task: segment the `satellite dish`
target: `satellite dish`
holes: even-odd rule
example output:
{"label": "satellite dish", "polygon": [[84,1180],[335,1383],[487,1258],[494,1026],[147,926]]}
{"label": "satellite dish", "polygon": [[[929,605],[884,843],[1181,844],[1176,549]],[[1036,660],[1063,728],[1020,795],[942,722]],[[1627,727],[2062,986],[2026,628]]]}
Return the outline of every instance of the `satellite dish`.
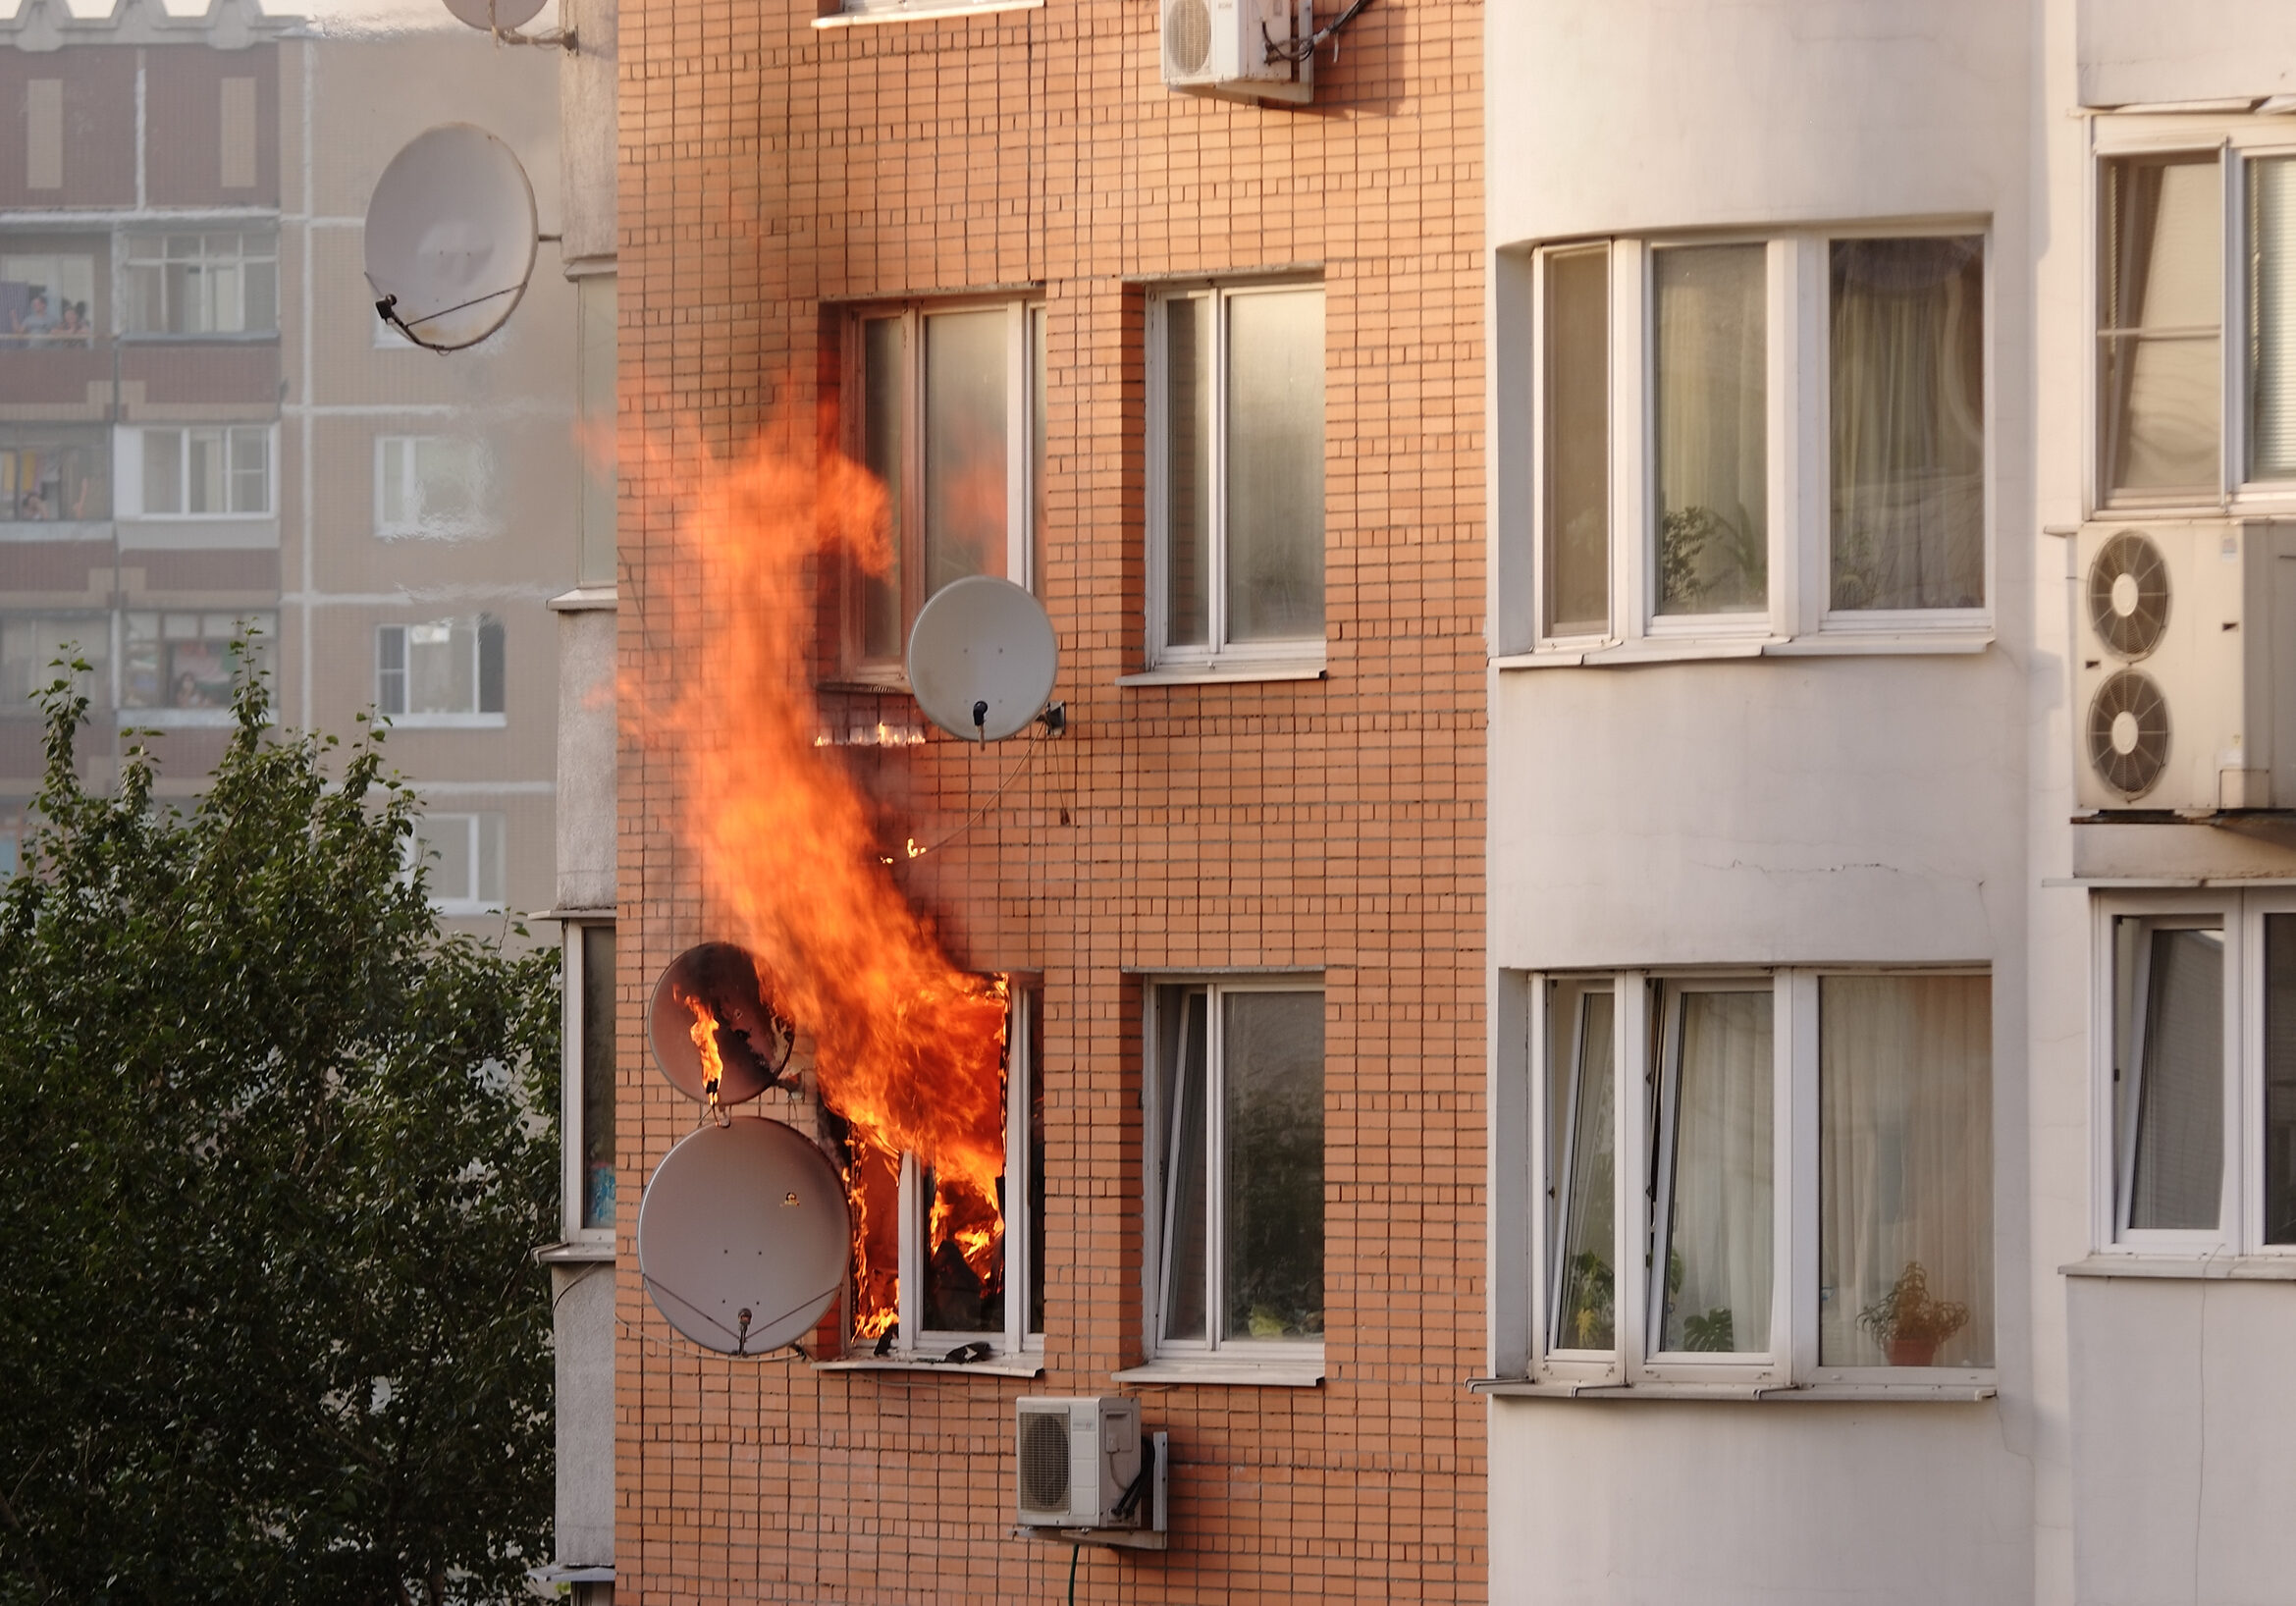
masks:
{"label": "satellite dish", "polygon": [[445,0],[447,8],[454,17],[470,27],[491,32],[500,29],[513,29],[523,27],[542,11],[546,0]]}
{"label": "satellite dish", "polygon": [[1000,740],[1022,730],[1044,708],[1054,685],[1058,655],[1053,627],[1040,602],[1023,587],[992,576],[972,576],[953,582],[934,594],[922,609],[910,636],[907,659],[910,685],[924,713],[944,730],[967,741]]}
{"label": "satellite dish", "polygon": [[481,341],[502,325],[517,304],[534,265],[539,232],[532,188],[517,159],[501,139],[471,125],[449,124],[422,133],[395,156],[376,185],[365,221],[365,270],[380,316],[417,345],[440,350],[460,349]]}
{"label": "satellite dish", "polygon": [[838,1296],[845,1276],[851,1221],[838,1173],[820,1150],[791,1127],[766,1118],[734,1118],[724,1125],[705,1123],[675,1145],[656,1169],[641,1201],[635,1240],[640,1270],[647,1292],[671,1327],[699,1345],[721,1354],[757,1356],[783,1347],[807,1333]]}
{"label": "satellite dish", "polygon": [[[737,944],[711,941],[685,950],[665,969],[654,991],[648,1015],[649,1040],[658,1064],[669,1082],[692,1098],[726,1105],[747,1101],[776,1084],[790,1057],[795,1033],[767,996],[757,957]],[[720,1084],[713,1091],[703,1046],[705,1040],[717,1051]]]}

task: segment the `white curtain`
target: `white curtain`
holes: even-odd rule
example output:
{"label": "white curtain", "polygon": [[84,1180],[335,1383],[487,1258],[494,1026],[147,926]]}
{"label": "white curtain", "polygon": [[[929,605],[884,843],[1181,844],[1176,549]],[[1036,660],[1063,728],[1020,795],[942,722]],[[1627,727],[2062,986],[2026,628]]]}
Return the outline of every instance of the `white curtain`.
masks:
{"label": "white curtain", "polygon": [[1826,1365],[1881,1365],[1890,1358],[1858,1316],[1887,1296],[1910,1266],[1921,1267],[1931,1299],[1966,1306],[1967,1323],[1935,1353],[1935,1365],[1990,1365],[1993,1360],[1994,1309],[1991,1199],[1992,1164],[1990,979],[1985,977],[1851,976],[1823,978],[1820,984],[1820,1361]]}
{"label": "white curtain", "polygon": [[1972,608],[1984,603],[1983,267],[1981,242],[1973,238],[1836,241],[1832,245],[1831,303],[1832,607],[1839,610]]}
{"label": "white curtain", "polygon": [[1668,1247],[1661,1288],[1664,1313],[1661,1348],[1671,1351],[1763,1352],[1768,1348],[1773,1285],[1773,997],[1766,991],[1688,991],[1680,995]]}
{"label": "white curtain", "polygon": [[1758,611],[1766,607],[1766,246],[1748,244],[1667,248],[1655,253],[1655,418],[1659,526],[1656,533],[1658,613],[1686,614]]}

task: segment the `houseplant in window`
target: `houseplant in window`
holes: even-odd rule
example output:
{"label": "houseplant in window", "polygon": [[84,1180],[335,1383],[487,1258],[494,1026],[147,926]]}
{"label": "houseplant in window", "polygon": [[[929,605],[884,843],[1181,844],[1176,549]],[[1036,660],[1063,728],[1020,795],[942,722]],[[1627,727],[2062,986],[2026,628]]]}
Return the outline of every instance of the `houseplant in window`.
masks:
{"label": "houseplant in window", "polygon": [[1933,1365],[1937,1350],[1968,1323],[1970,1312],[1964,1303],[1933,1299],[1928,1290],[1925,1268],[1918,1260],[1910,1260],[1887,1294],[1861,1310],[1856,1320],[1887,1354],[1890,1365],[1922,1366]]}

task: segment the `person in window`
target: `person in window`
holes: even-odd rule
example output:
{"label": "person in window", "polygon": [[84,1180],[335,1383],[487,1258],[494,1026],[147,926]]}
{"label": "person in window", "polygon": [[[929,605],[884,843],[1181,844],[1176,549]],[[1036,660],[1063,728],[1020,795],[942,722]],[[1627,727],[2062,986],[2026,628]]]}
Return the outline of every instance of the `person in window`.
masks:
{"label": "person in window", "polygon": [[49,299],[44,290],[35,290],[30,295],[27,309],[13,319],[13,332],[27,342],[40,342],[49,339],[57,329],[58,321],[51,309]]}
{"label": "person in window", "polygon": [[87,319],[87,304],[83,301],[66,301],[63,306],[62,316],[52,338],[59,341],[79,345],[87,345],[92,331]]}
{"label": "person in window", "polygon": [[25,491],[19,501],[18,517],[27,521],[43,521],[50,517],[46,502],[37,489]]}

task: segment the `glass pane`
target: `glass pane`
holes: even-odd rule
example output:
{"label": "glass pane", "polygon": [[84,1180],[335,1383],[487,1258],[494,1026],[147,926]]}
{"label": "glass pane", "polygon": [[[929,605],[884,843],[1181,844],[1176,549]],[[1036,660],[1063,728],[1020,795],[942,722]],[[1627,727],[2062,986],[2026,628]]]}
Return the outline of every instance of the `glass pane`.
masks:
{"label": "glass pane", "polygon": [[1010,350],[1010,313],[1001,308],[925,317],[926,370],[924,553],[926,598],[953,580],[975,574],[1004,574],[1008,518],[1007,373]]}
{"label": "glass pane", "polygon": [[1552,1343],[1559,1350],[1610,1350],[1615,1348],[1615,1240],[1614,997],[1607,992],[1582,995],[1573,1054],[1557,1063],[1569,1088],[1570,1108],[1556,1129],[1568,1134],[1569,1152],[1563,1172],[1563,1227],[1558,1246],[1556,1319]]}
{"label": "glass pane", "polygon": [[2251,325],[2249,392],[2250,429],[2248,479],[2296,477],[2296,158],[2256,159],[2249,163],[2249,272]]}
{"label": "glass pane", "polygon": [[608,586],[616,582],[617,469],[616,464],[617,281],[614,275],[592,275],[577,280],[579,449],[582,468],[579,510],[580,534],[577,580],[584,586]]}
{"label": "glass pane", "polygon": [[2131,953],[2137,968],[2120,990],[2140,1004],[2133,1026],[2135,1087],[2122,1080],[2122,1106],[2128,1109],[2125,1225],[2133,1229],[2212,1229],[2219,1223],[2223,1146],[2223,938],[2221,931],[2150,928]]}
{"label": "glass pane", "polygon": [[2222,207],[2217,157],[2210,155],[2118,159],[2105,164],[2101,244],[2101,470],[2107,491],[2214,491],[2217,483],[2221,387],[2220,339]]}
{"label": "glass pane", "polygon": [[1320,288],[1231,295],[1226,301],[1228,332],[1226,391],[1226,636],[1233,643],[1323,637],[1324,542],[1324,358],[1323,296]]}
{"label": "glass pane", "polygon": [[1655,604],[1660,614],[1701,614],[1759,611],[1766,606],[1766,246],[1748,244],[1663,249],[1654,256],[1656,485],[1659,515]]}
{"label": "glass pane", "polygon": [[1159,1021],[1163,1029],[1160,1110],[1168,1128],[1163,1169],[1163,1272],[1161,1286],[1162,1338],[1203,1341],[1209,1336],[1206,1315],[1207,1193],[1206,1186],[1206,995],[1201,990],[1159,988]]}
{"label": "glass pane", "polygon": [[1545,546],[1546,630],[1553,635],[1601,634],[1609,629],[1609,253],[1607,247],[1549,254],[1546,265],[1544,409],[1545,417]]}
{"label": "glass pane", "polygon": [[[973,1188],[940,1185],[931,1167],[921,1168],[922,1195],[930,1201],[923,1271],[924,1326],[930,1332],[991,1333],[1004,1331],[1003,1236],[993,1215]],[[1004,1193],[1004,1178],[998,1177],[999,1197]]]}
{"label": "glass pane", "polygon": [[1223,1142],[1223,1340],[1312,1338],[1323,1332],[1323,1000],[1321,992],[1224,993],[1222,999]]}
{"label": "glass pane", "polygon": [[1768,991],[1692,991],[1682,994],[1677,1013],[1672,1121],[1673,1150],[1660,1348],[1669,1351],[1759,1353],[1768,1349],[1773,1280],[1773,995]]}
{"label": "glass pane", "polygon": [[221,430],[194,430],[186,432],[185,443],[187,461],[187,512],[202,514],[223,513],[231,510],[228,499],[228,432]]}
{"label": "glass pane", "polygon": [[232,475],[230,509],[240,513],[263,513],[269,510],[268,455],[269,439],[267,430],[258,429],[237,429],[230,432],[229,443]]}
{"label": "glass pane", "polygon": [[1824,1365],[1984,1366],[1993,1363],[1993,1310],[1990,979],[1985,977],[1824,977],[1820,984],[1820,1360]]}
{"label": "glass pane", "polygon": [[1028,1173],[1029,1268],[1027,1332],[1040,1335],[1044,1331],[1045,1239],[1045,1115],[1042,1065],[1043,1004],[1041,990],[1032,990],[1026,994],[1028,1054],[1026,1064],[1029,1116]]}
{"label": "glass pane", "polygon": [[1167,618],[1165,641],[1171,646],[1205,646],[1210,640],[1213,324],[1208,297],[1176,297],[1164,302],[1165,496]]}
{"label": "glass pane", "polygon": [[2264,1133],[2264,1242],[2274,1244],[2296,1243],[2296,914],[2274,914],[2265,917],[2264,1059],[2265,1089]]}
{"label": "glass pane", "polygon": [[615,928],[609,926],[580,927],[582,976],[581,1016],[581,1112],[580,1223],[584,1228],[615,1225],[614,1112],[615,1058]]}
{"label": "glass pane", "polygon": [[464,900],[474,897],[476,874],[472,837],[473,817],[465,815],[445,815],[429,817],[419,823],[416,836],[427,870],[427,890],[432,901]]}
{"label": "glass pane", "polygon": [[441,620],[406,627],[407,712],[414,714],[463,714],[475,711],[475,670],[474,634],[468,621]]}
{"label": "glass pane", "polygon": [[152,514],[184,512],[182,482],[184,434],[179,430],[146,430],[141,437],[143,463],[143,511]]}
{"label": "glass pane", "polygon": [[862,651],[866,658],[879,661],[900,659],[904,650],[901,590],[903,465],[906,396],[903,324],[899,319],[880,319],[864,322],[863,463],[886,488],[890,565],[883,575],[861,578]]}
{"label": "glass pane", "polygon": [[1972,238],[1836,241],[1831,245],[1830,353],[1832,523],[1830,607],[1839,610],[1976,608],[1985,601],[1984,295],[1982,241]]}
{"label": "glass pane", "polygon": [[487,904],[499,905],[503,902],[506,848],[506,819],[501,813],[489,812],[475,816],[476,895]]}

